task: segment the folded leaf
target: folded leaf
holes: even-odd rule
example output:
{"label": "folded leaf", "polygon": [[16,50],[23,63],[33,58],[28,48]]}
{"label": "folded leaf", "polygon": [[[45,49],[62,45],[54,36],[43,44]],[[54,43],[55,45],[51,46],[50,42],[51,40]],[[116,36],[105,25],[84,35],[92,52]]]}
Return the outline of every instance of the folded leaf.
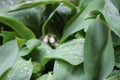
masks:
{"label": "folded leaf", "polygon": [[55,80],[54,77],[50,71],[48,74],[45,74],[41,76],[37,79],[35,80]]}
{"label": "folded leaf", "polygon": [[15,33],[17,33],[23,38],[29,40],[27,39],[35,38],[35,36],[32,31],[23,24],[18,21],[17,21],[14,19],[0,15],[0,22],[1,22],[7,25],[11,28],[17,32]]}
{"label": "folded leaf", "polygon": [[89,28],[86,36],[84,48],[84,65],[85,73],[88,79],[89,80],[103,80],[111,73],[114,66],[114,51],[113,49],[111,36],[110,31],[98,18]]}
{"label": "folded leaf", "polygon": [[54,66],[53,75],[55,78],[55,80],[87,80],[85,75],[84,72],[83,64],[78,65],[74,66],[70,64],[63,61],[57,60],[56,61]]}
{"label": "folded leaf", "polygon": [[0,47],[0,76],[11,67],[12,67],[14,63],[16,60],[18,53],[18,48],[17,44],[15,40],[11,40],[13,41],[10,41],[6,43]]}
{"label": "folded leaf", "polygon": [[84,60],[83,55],[83,51],[84,39],[82,38],[80,39],[76,39],[71,41],[59,46],[58,48],[47,55],[46,58],[53,59],[60,59],[61,60],[66,61],[71,64],[73,65],[77,65],[82,63]]}
{"label": "folded leaf", "polygon": [[31,74],[32,76],[32,71],[33,67],[31,61],[30,60],[28,61],[23,60],[22,58],[18,58],[18,59],[13,67],[10,69],[2,76],[0,80],[30,80]]}
{"label": "folded leaf", "polygon": [[78,32],[76,31],[82,30],[85,26],[89,26],[93,21],[93,19],[89,19],[87,20],[85,19],[88,14],[92,11],[96,10],[100,10],[104,8],[103,7],[105,3],[105,1],[103,0],[95,0],[89,4],[81,14],[81,11],[77,14],[67,23],[63,32],[63,36],[61,42],[61,43],[65,41],[67,37],[68,37],[72,34]]}
{"label": "folded leaf", "polygon": [[65,0],[51,0],[53,1],[49,0],[29,0],[31,1],[26,1],[20,4],[15,6],[8,10],[10,11],[14,11],[18,10],[25,9],[37,6],[42,5],[44,5],[52,3],[57,3]]}
{"label": "folded leaf", "polygon": [[108,26],[116,35],[120,37],[120,25],[119,27],[120,23],[119,20],[120,22],[120,17],[119,12],[115,6],[108,0],[107,1],[104,8],[102,12],[105,18],[106,22]]}

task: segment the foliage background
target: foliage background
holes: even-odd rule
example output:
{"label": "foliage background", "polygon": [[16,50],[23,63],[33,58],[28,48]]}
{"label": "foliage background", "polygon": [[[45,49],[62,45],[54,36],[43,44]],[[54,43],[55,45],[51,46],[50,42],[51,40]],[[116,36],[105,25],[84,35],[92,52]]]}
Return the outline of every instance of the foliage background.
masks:
{"label": "foliage background", "polygon": [[120,45],[120,13],[119,15],[120,9],[120,0],[0,0],[0,58],[0,80],[119,80],[120,76],[120,49],[119,51]]}

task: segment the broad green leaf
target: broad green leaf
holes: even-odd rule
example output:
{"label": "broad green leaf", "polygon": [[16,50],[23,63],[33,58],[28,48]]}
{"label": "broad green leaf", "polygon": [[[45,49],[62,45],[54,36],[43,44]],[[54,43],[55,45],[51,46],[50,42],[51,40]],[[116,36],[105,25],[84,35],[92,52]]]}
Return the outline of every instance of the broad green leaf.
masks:
{"label": "broad green leaf", "polygon": [[53,1],[49,0],[28,0],[30,1],[26,1],[20,4],[15,6],[8,10],[10,11],[14,11],[18,10],[25,9],[37,6],[41,5],[45,5],[53,3],[56,3],[64,1],[65,0],[51,0]]}
{"label": "broad green leaf", "polygon": [[[43,42],[39,40],[35,39],[31,40],[28,40],[30,41],[26,43],[28,43],[27,46],[26,50],[22,50],[20,51],[24,53],[22,55],[25,57],[23,58],[30,59],[32,58],[32,62],[33,61],[41,62],[42,65],[45,65],[46,64],[48,60],[45,59],[45,56],[53,51],[53,50],[50,46]],[[44,61],[45,61],[45,62],[44,63]]]}
{"label": "broad green leaf", "polygon": [[22,0],[0,0],[0,13],[2,14],[6,13],[7,10],[12,8],[13,6],[18,4],[24,1]]}
{"label": "broad green leaf", "polygon": [[[75,26],[78,24],[80,23],[80,26],[77,27],[74,27],[74,30],[73,27],[69,27],[69,30],[66,31],[65,29],[65,32],[62,34],[64,34],[62,38],[61,43],[62,43],[72,34],[83,29],[84,28],[88,27],[92,22],[93,24],[94,19],[88,19],[84,20],[80,20],[82,21],[77,23],[76,24]],[[73,20],[74,22],[74,19]],[[69,35],[68,36],[68,34],[69,34]]]}
{"label": "broad green leaf", "polygon": [[40,30],[41,25],[40,27],[41,23],[41,18],[43,14],[44,8],[38,7],[34,7],[32,8],[23,10],[12,12],[6,13],[6,16],[8,16],[17,20],[21,22],[31,29],[36,35],[38,37],[39,37],[41,33]]}
{"label": "broad green leaf", "polygon": [[24,56],[29,54],[32,50],[41,45],[41,42],[39,40],[35,39],[31,39],[29,40],[25,43],[26,47],[24,47],[21,49],[19,54],[21,55],[19,56]]}
{"label": "broad green leaf", "polygon": [[55,80],[87,80],[85,77],[83,66],[83,64],[78,65],[74,66],[65,62],[59,61],[61,60],[56,60],[54,67],[53,74],[53,75],[55,78]]}
{"label": "broad green leaf", "polygon": [[89,6],[89,2],[90,3],[95,0],[76,0],[77,3],[75,4],[79,5],[77,6],[81,8],[79,9],[85,8],[88,4]]}
{"label": "broad green leaf", "polygon": [[61,45],[53,51],[46,56],[46,58],[55,59],[59,59],[65,61],[66,61],[71,64],[73,65],[77,65],[83,62],[84,60],[83,52],[84,38],[80,38],[82,39],[76,39]]}
{"label": "broad green leaf", "polygon": [[50,71],[48,74],[45,74],[41,76],[37,79],[35,80],[55,80],[54,77]]}
{"label": "broad green leaf", "polygon": [[113,49],[111,35],[109,29],[101,22],[103,21],[101,21],[97,18],[95,22],[91,25],[90,26],[87,33],[85,41],[84,50],[84,65],[85,73],[88,79],[89,80],[103,80],[111,73],[114,66],[114,51]]}
{"label": "broad green leaf", "polygon": [[69,20],[70,18],[74,16],[74,13],[75,15],[77,11],[76,10],[75,6],[70,3],[66,2],[62,3],[53,11],[45,22],[42,27],[42,33],[43,35],[47,32],[56,34],[58,36],[56,37],[61,37],[61,34],[58,33],[62,33],[62,31],[65,25]]}
{"label": "broad green leaf", "polygon": [[31,74],[32,76],[32,71],[33,67],[31,61],[29,60],[30,61],[26,61],[21,58],[19,58],[16,62],[14,66],[10,69],[2,76],[0,80],[30,80]]}
{"label": "broad green leaf", "polygon": [[40,28],[40,24],[42,24],[40,22],[44,8],[37,6],[39,7],[35,7],[28,9],[23,10],[12,12],[6,12],[7,10],[12,8],[13,6],[18,5],[20,5],[18,4],[26,1],[28,0],[1,0],[0,7],[0,13],[6,16],[11,17],[23,23],[29,27],[36,35],[38,37],[39,37],[41,33],[40,31],[41,30],[37,28]]}
{"label": "broad green leaf", "polygon": [[82,30],[85,26],[89,26],[93,21],[93,19],[89,19],[87,20],[85,19],[88,14],[92,11],[97,10],[101,10],[103,7],[105,3],[105,1],[103,0],[95,0],[89,4],[81,14],[81,11],[77,14],[67,23],[63,32],[63,37],[61,41],[61,43],[65,41],[66,38],[72,34],[78,32],[76,31]]}
{"label": "broad green leaf", "polygon": [[120,6],[119,3],[120,5],[120,0],[110,0],[116,7],[120,12]]}
{"label": "broad green leaf", "polygon": [[16,31],[16,33],[22,37],[23,38],[29,40],[27,39],[35,38],[35,36],[31,30],[29,29],[23,24],[18,21],[17,21],[14,19],[0,15],[0,22],[1,22],[7,25],[11,28]]}
{"label": "broad green leaf", "polygon": [[120,22],[119,23],[120,19],[119,13],[116,7],[108,0],[107,1],[104,8],[102,12],[105,18],[106,22],[106,23],[111,30],[118,36],[120,37],[120,26],[119,28]]}
{"label": "broad green leaf", "polygon": [[17,57],[18,53],[18,48],[17,44],[15,40],[11,40],[13,41],[10,41],[6,43],[0,47],[0,76],[11,67],[12,67]]}

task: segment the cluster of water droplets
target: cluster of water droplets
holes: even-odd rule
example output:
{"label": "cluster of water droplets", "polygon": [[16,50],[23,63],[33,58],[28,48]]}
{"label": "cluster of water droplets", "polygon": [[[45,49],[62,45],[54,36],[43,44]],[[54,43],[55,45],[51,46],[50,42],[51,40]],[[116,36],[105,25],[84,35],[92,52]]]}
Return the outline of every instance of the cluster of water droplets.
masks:
{"label": "cluster of water droplets", "polygon": [[67,14],[71,12],[71,9],[69,7],[61,5],[62,6],[59,6],[57,11],[61,13],[67,13]]}
{"label": "cluster of water droplets", "polygon": [[57,64],[55,65],[56,69],[60,69],[60,68],[59,64]]}
{"label": "cluster of water droplets", "polygon": [[27,64],[24,64],[22,65],[26,67],[22,68],[24,69],[19,72],[22,72],[20,73],[24,75],[22,76],[28,78],[24,80],[29,80],[30,76],[31,76],[31,72],[33,72],[28,68]]}
{"label": "cluster of water droplets", "polygon": [[[119,12],[118,12],[116,7],[109,1],[108,0],[104,7],[103,12],[105,14],[109,15],[110,16],[114,16],[114,15],[118,16],[119,14]],[[111,7],[112,7],[112,8],[111,9]]]}

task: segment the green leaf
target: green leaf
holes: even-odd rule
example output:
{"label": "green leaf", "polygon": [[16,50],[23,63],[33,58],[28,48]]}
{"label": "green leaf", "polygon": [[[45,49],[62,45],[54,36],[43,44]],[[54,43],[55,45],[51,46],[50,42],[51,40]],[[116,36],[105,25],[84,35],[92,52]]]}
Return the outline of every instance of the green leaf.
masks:
{"label": "green leaf", "polygon": [[88,79],[91,80],[103,80],[111,73],[114,66],[114,51],[113,49],[111,35],[109,30],[98,18],[89,28],[86,36],[84,48],[84,65],[85,73]]}
{"label": "green leaf", "polygon": [[26,1],[20,4],[15,6],[8,10],[10,11],[14,11],[18,10],[25,9],[37,6],[41,5],[45,5],[53,3],[57,3],[65,0],[51,0],[53,1],[49,0],[29,0],[31,1]]}
{"label": "green leaf", "polygon": [[29,40],[27,39],[35,38],[35,36],[31,30],[29,29],[23,24],[19,22],[14,19],[0,15],[0,22],[1,22],[7,25],[11,28],[17,32],[15,33],[17,33],[23,38]]}
{"label": "green leaf", "polygon": [[118,36],[120,37],[120,26],[119,28],[120,23],[119,20],[120,22],[119,12],[115,6],[108,0],[107,1],[104,8],[102,12],[105,18],[106,22],[106,23],[111,30]]}
{"label": "green leaf", "polygon": [[83,62],[84,60],[83,52],[84,38],[80,38],[82,39],[77,39],[73,40],[61,45],[57,48],[55,48],[57,49],[53,51],[46,56],[46,58],[53,59],[59,59],[65,61],[66,61],[71,64],[73,65],[77,65]]}
{"label": "green leaf", "polygon": [[83,8],[87,6],[88,4],[89,6],[89,2],[90,3],[95,0],[77,0],[78,3],[77,3],[80,8]]}
{"label": "green leaf", "polygon": [[55,80],[54,77],[50,71],[48,74],[45,74],[41,76],[37,79],[35,80]]}
{"label": "green leaf", "polygon": [[40,31],[40,26],[41,28],[40,23],[41,25],[40,21],[42,17],[44,9],[44,8],[37,6],[39,7],[35,7],[28,9],[18,11],[6,13],[6,16],[8,16],[17,20],[21,22],[28,27],[35,33],[37,37],[39,37],[41,32]]}
{"label": "green leaf", "polygon": [[0,80],[30,80],[31,74],[32,76],[32,71],[33,67],[31,61],[29,60],[30,61],[26,61],[21,58],[19,58],[13,67],[6,72],[1,78]]}
{"label": "green leaf", "polygon": [[4,12],[5,14],[7,10],[12,8],[13,6],[18,4],[24,1],[22,0],[0,0],[0,13],[4,14]]}
{"label": "green leaf", "polygon": [[[25,49],[27,50],[24,50],[24,47],[23,50],[20,51],[23,52],[21,56],[24,56],[24,58],[29,59],[33,58],[32,59],[32,61],[42,62],[41,63],[44,67],[45,65],[46,64],[48,60],[45,59],[45,56],[53,51],[53,50],[50,46],[45,43],[41,41],[36,39],[32,39],[31,41],[30,39],[28,43],[27,41],[27,47]],[[45,61],[45,62],[44,63],[44,61]]]}
{"label": "green leaf", "polygon": [[16,37],[16,39],[19,49],[21,49],[25,43],[25,39],[23,39]]}
{"label": "green leaf", "polygon": [[10,41],[6,43],[0,47],[0,76],[11,67],[12,67],[17,57],[18,53],[18,48],[17,44],[15,40],[11,40],[13,41]]}
{"label": "green leaf", "polygon": [[81,14],[81,11],[77,14],[67,23],[63,32],[63,37],[61,41],[61,43],[65,41],[67,37],[74,33],[75,33],[80,30],[82,30],[85,26],[89,26],[93,21],[93,19],[90,19],[86,20],[86,16],[92,11],[97,10],[101,10],[103,7],[105,3],[105,1],[103,0],[95,0],[89,4]]}
{"label": "green leaf", "polygon": [[119,3],[120,5],[120,0],[110,0],[116,7],[120,12],[120,6]]}
{"label": "green leaf", "polygon": [[40,72],[42,69],[42,65],[41,67],[40,63],[36,62],[31,63],[33,64],[33,73],[37,73],[41,74]]}
{"label": "green leaf", "polygon": [[27,55],[34,49],[42,44],[39,40],[35,39],[31,39],[29,40],[25,43],[26,47],[24,47],[20,50],[19,54],[21,55],[19,56],[23,56]]}
{"label": "green leaf", "polygon": [[11,40],[15,39],[15,34],[16,36],[15,32],[6,31],[2,31],[3,43],[5,43]]}
{"label": "green leaf", "polygon": [[53,75],[55,78],[55,80],[87,80],[85,77],[83,66],[83,64],[78,65],[74,66],[65,62],[58,60],[57,59],[54,66]]}
{"label": "green leaf", "polygon": [[50,33],[54,33],[54,34],[58,36],[56,37],[61,37],[61,34],[58,33],[62,33],[62,31],[65,25],[69,20],[70,18],[74,16],[75,13],[76,15],[77,10],[76,12],[76,7],[70,3],[69,2],[65,2],[63,3],[62,3],[53,11],[45,22],[42,27],[42,34],[45,35],[47,31],[48,34],[48,32]]}

